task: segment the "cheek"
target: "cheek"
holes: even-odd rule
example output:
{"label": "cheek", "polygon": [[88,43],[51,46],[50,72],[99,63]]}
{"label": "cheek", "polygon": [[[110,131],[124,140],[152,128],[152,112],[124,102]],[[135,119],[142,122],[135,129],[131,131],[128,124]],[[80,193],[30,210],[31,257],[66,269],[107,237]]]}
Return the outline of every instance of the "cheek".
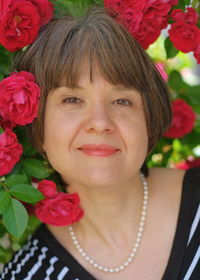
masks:
{"label": "cheek", "polygon": [[74,114],[70,114],[69,117],[67,114],[63,114],[60,112],[53,111],[55,112],[47,112],[45,117],[44,136],[44,149],[48,149],[49,146],[54,144],[54,146],[60,142],[64,142],[63,141],[67,144],[67,143],[71,137],[72,138],[80,122],[78,116]]}
{"label": "cheek", "polygon": [[142,116],[135,117],[133,118],[128,121],[127,120],[122,123],[121,124],[121,130],[120,128],[122,139],[124,139],[124,147],[125,145],[127,152],[128,150],[128,157],[131,161],[133,157],[143,161],[146,157],[148,149],[148,134],[147,129],[146,122],[143,116],[143,114],[140,115]]}

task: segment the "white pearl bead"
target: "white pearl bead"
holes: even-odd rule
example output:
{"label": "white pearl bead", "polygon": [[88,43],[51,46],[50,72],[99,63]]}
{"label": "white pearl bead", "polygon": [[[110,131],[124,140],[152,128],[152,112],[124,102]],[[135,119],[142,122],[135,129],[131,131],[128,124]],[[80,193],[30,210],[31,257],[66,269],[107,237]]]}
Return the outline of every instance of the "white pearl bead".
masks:
{"label": "white pearl bead", "polygon": [[147,214],[148,194],[148,186],[144,175],[141,172],[141,178],[143,186],[143,199],[142,208],[139,226],[137,234],[135,243],[129,256],[127,260],[121,266],[114,268],[108,268],[98,264],[89,256],[84,251],[81,247],[78,241],[72,226],[69,226],[68,228],[72,241],[75,246],[77,250],[85,259],[87,261],[95,268],[99,270],[103,270],[104,272],[108,272],[112,273],[114,272],[118,272],[125,269],[133,260],[137,252],[141,242],[143,231],[144,233],[144,223],[146,219]]}

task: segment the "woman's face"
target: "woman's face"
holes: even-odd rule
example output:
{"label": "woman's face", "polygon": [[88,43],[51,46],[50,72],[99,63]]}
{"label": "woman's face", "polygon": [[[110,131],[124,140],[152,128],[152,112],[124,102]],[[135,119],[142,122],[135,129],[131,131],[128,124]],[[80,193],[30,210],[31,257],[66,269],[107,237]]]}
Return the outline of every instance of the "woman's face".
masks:
{"label": "woman's face", "polygon": [[[83,64],[81,69],[79,83],[79,88],[73,90],[62,85],[51,92],[47,99],[45,117],[45,126],[44,149],[51,164],[61,175],[64,181],[71,185],[76,184],[88,186],[105,187],[119,185],[130,182],[138,172],[147,154],[148,142],[148,138],[146,125],[142,101],[140,94],[135,90],[125,88],[121,86],[114,87],[104,79],[96,66],[94,70],[94,78],[93,83],[90,83],[87,64]],[[93,144],[112,146],[111,150],[106,146],[83,146]]]}

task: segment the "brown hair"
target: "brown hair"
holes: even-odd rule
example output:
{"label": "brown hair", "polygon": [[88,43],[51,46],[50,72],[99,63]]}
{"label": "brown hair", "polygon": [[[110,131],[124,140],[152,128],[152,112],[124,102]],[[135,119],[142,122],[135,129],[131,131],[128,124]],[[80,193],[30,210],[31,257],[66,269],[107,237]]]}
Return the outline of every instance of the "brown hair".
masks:
{"label": "brown hair", "polygon": [[144,105],[149,139],[149,151],[152,149],[168,127],[171,121],[171,110],[167,86],[151,60],[142,48],[123,26],[116,22],[108,13],[105,8],[94,6],[86,12],[83,17],[78,18],[71,16],[66,16],[60,19],[54,19],[42,28],[36,41],[20,54],[16,58],[14,66],[16,71],[31,71],[35,76],[37,82],[41,88],[41,98],[38,118],[31,124],[30,129],[33,140],[37,149],[42,153],[42,145],[44,137],[44,116],[46,99],[50,91],[58,86],[61,78],[66,77],[66,86],[72,88],[76,87],[78,82],[80,65],[86,55],[88,59],[90,68],[90,80],[92,83],[92,69],[94,58],[97,59],[98,65],[102,74],[107,81],[114,85],[121,84],[138,90],[142,97]]}

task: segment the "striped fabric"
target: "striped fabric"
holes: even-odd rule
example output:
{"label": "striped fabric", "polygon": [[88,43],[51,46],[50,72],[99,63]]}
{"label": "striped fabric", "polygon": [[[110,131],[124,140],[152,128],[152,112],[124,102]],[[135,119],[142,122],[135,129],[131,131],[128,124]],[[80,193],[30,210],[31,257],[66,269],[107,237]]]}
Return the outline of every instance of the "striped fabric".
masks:
{"label": "striped fabric", "polygon": [[[97,280],[79,264],[69,252],[58,242],[44,224],[39,227],[39,228],[34,235],[30,237],[25,246],[15,253],[11,261],[5,266],[3,271],[0,276],[0,280]],[[196,168],[187,171],[184,178],[181,204],[179,214],[176,231],[170,257],[164,274],[161,280],[200,280],[200,168]]]}

